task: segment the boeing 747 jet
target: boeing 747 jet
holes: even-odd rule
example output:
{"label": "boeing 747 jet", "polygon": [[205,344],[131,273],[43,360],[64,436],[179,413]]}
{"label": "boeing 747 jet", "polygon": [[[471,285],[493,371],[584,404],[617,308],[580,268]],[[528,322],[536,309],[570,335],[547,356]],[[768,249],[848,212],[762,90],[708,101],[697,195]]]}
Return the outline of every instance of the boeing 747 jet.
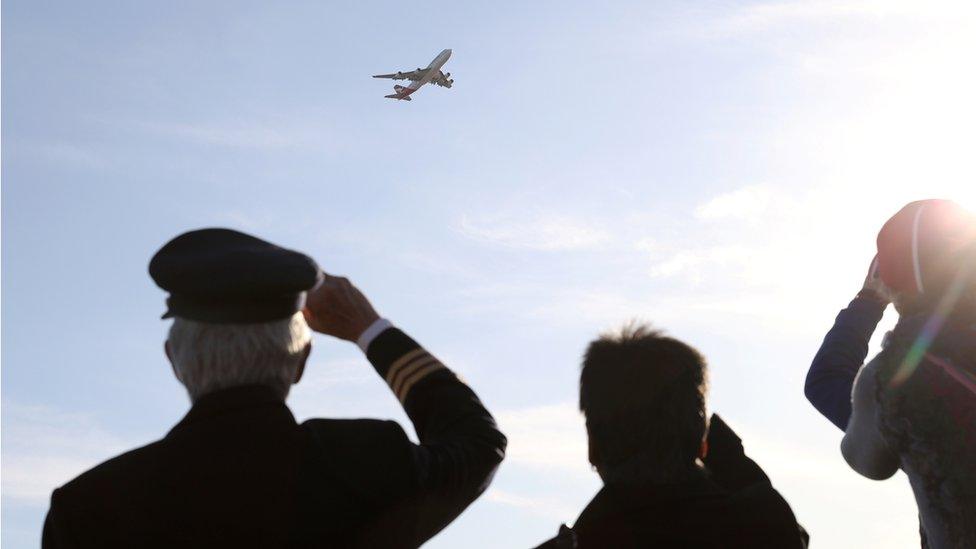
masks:
{"label": "boeing 747 jet", "polygon": [[394,85],[395,93],[384,97],[393,99],[411,101],[410,95],[426,84],[430,82],[442,87],[451,88],[454,80],[450,78],[450,73],[444,73],[440,70],[450,57],[452,53],[452,49],[445,49],[437,55],[431,63],[425,68],[418,68],[414,71],[398,72],[390,74],[374,75],[373,78],[387,78],[395,80],[407,80],[411,82],[406,86]]}

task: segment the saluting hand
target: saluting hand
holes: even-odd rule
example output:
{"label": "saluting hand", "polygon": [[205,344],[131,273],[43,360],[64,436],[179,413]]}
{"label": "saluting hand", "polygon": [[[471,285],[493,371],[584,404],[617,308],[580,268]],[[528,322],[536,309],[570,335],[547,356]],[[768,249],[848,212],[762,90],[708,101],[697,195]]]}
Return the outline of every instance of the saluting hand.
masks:
{"label": "saluting hand", "polygon": [[862,291],[867,291],[871,293],[873,298],[885,304],[891,303],[891,293],[880,277],[878,269],[878,260],[876,255],[872,261],[867,275],[863,284]]}
{"label": "saluting hand", "polygon": [[303,311],[307,323],[314,331],[349,341],[355,342],[359,337],[379,316],[366,297],[346,278],[325,274],[323,283],[308,293],[305,307]]}

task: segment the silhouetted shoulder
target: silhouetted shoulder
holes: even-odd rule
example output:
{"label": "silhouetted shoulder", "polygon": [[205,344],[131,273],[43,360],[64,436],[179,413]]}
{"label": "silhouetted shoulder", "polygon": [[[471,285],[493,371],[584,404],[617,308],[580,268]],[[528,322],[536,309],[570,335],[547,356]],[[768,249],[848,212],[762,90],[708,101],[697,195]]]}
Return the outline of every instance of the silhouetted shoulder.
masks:
{"label": "silhouetted shoulder", "polygon": [[[142,511],[149,497],[154,478],[158,477],[166,453],[162,441],[157,441],[108,460],[85,472],[54,491],[51,497],[51,505],[44,525],[42,546],[46,548],[63,547],[119,547],[124,545],[125,528],[152,514]],[[159,533],[142,527],[142,533],[154,536]],[[122,528],[108,528],[109,524],[127,526]],[[130,536],[135,531],[129,530]]]}
{"label": "silhouetted shoulder", "polygon": [[368,419],[310,419],[300,425],[312,446],[311,450],[312,458],[331,471],[338,477],[346,480],[362,495],[372,499],[382,500],[407,493],[415,489],[417,476],[415,468],[414,447],[401,426],[396,421]]}
{"label": "silhouetted shoulder", "polygon": [[76,494],[84,499],[87,505],[91,502],[96,502],[102,498],[110,498],[109,501],[118,501],[113,496],[120,496],[129,491],[129,480],[136,482],[163,466],[162,457],[165,452],[163,441],[156,441],[146,445],[126,452],[110,459],[81,474],[58,489],[59,499],[63,501],[71,501]]}

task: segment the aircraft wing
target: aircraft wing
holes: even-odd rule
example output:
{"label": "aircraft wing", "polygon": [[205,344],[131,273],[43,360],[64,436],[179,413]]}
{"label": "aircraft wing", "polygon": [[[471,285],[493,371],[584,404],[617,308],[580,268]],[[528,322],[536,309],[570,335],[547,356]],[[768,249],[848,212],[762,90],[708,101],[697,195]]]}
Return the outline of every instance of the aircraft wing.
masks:
{"label": "aircraft wing", "polygon": [[422,79],[426,73],[426,71],[422,69],[416,69],[418,70],[403,72],[399,72],[388,74],[374,75],[373,78],[387,78],[395,80],[405,80],[403,79],[414,81]]}
{"label": "aircraft wing", "polygon": [[442,87],[451,88],[453,84],[454,80],[450,78],[450,73],[446,74],[438,70],[438,73],[431,81],[437,85]]}

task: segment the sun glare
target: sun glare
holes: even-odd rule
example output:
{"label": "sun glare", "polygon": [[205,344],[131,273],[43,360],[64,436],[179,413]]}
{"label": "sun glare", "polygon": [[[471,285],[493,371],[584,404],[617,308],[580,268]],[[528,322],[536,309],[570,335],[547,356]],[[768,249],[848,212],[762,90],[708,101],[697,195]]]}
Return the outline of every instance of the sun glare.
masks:
{"label": "sun glare", "polygon": [[865,194],[907,201],[929,198],[951,199],[976,212],[976,166],[971,159],[976,146],[976,104],[971,100],[976,94],[976,73],[962,69],[976,49],[976,15],[967,9],[954,19],[935,24],[920,38],[905,42],[905,47],[878,53],[878,58],[862,74],[869,106],[844,124],[837,137],[850,154],[843,159],[843,170],[850,179],[866,187]]}
{"label": "sun glare", "polygon": [[953,188],[947,190],[946,198],[951,199],[959,203],[976,214],[976,180],[969,182],[959,183]]}

